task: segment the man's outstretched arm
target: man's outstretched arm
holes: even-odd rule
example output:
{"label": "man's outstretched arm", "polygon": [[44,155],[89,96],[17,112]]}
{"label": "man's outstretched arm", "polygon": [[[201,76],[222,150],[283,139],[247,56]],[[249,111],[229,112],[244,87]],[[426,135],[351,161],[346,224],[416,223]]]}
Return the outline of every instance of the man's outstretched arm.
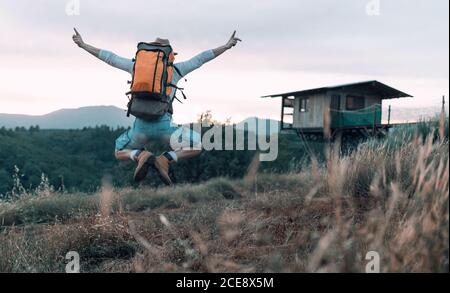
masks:
{"label": "man's outstretched arm", "polygon": [[219,56],[236,45],[241,39],[235,37],[236,31],[234,31],[231,37],[228,42],[224,45],[212,50],[208,50],[194,57],[189,60],[175,64],[175,65],[179,70],[183,77],[184,76],[196,69],[200,67],[205,63]]}
{"label": "man's outstretched arm", "polygon": [[89,53],[110,65],[116,68],[121,69],[130,73],[133,68],[133,60],[129,59],[118,56],[111,52],[104,50],[99,49],[95,47],[85,43],[82,38],[78,31],[74,28],[75,33],[72,38],[75,44]]}

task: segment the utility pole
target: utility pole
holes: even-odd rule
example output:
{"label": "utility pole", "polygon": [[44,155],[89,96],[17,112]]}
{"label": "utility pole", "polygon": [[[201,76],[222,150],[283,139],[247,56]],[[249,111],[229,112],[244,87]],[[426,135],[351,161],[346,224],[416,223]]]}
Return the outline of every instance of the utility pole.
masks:
{"label": "utility pole", "polygon": [[443,140],[444,140],[446,136],[445,133],[446,116],[445,101],[445,95],[443,95],[442,100],[442,108],[439,121],[439,131],[440,139]]}
{"label": "utility pole", "polygon": [[442,100],[442,111],[445,115],[445,95],[443,95]]}

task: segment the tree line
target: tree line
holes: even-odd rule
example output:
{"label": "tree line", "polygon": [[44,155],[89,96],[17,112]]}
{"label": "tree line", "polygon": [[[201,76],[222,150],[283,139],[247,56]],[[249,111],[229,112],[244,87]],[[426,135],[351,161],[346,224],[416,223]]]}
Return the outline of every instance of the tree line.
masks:
{"label": "tree line", "polygon": [[[0,128],[0,195],[4,197],[14,188],[14,179],[19,180],[22,186],[29,190],[37,188],[41,185],[43,178],[47,178],[48,184],[56,190],[71,192],[79,191],[86,192],[96,192],[101,185],[102,180],[106,175],[116,187],[135,186],[132,177],[135,166],[131,161],[123,162],[116,161],[114,154],[115,139],[127,129],[123,128],[113,128],[106,126],[101,126],[72,130],[44,130],[35,125],[27,129],[22,127],[12,129]],[[215,177],[242,178],[256,153],[254,150],[234,151],[213,151],[203,151],[200,156],[190,160],[179,162],[173,169],[172,175],[178,183],[194,183],[208,180]],[[303,159],[306,153],[296,136],[292,134],[285,134],[279,136],[279,156],[274,162],[262,162],[260,169],[275,172],[285,172],[298,165],[297,163]],[[148,144],[147,148],[157,155],[166,150],[168,146],[157,142]],[[161,180],[151,171],[144,184],[151,186],[158,186]]]}

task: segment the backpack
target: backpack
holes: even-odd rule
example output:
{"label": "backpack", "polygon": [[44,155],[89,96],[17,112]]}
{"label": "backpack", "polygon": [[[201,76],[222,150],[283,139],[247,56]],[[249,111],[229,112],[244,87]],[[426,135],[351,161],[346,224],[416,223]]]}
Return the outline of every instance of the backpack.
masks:
{"label": "backpack", "polygon": [[128,105],[127,116],[131,115],[146,120],[154,120],[159,118],[168,112],[172,114],[172,101],[170,97],[172,90],[182,89],[177,87],[171,83],[173,75],[173,70],[176,70],[181,77],[181,75],[177,68],[173,65],[175,59],[172,47],[169,45],[163,45],[156,43],[148,43],[140,42],[137,47],[138,49],[134,61],[134,65],[132,75],[131,87],[127,95],[131,95]]}

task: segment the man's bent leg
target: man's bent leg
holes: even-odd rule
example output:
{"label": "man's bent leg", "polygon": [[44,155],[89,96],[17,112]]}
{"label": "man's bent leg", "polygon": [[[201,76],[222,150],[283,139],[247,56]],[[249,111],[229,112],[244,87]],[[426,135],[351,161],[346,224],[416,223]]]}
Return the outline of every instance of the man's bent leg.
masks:
{"label": "man's bent leg", "polygon": [[146,176],[148,172],[149,167],[154,166],[155,156],[151,152],[143,150],[116,150],[115,155],[116,159],[123,161],[127,160],[131,160],[137,163],[137,166],[134,173],[134,180],[137,182],[142,181]]}
{"label": "man's bent leg", "polygon": [[124,150],[116,150],[115,152],[115,156],[117,160],[125,161],[130,159],[131,160],[135,162],[137,162],[140,155],[145,150],[133,149],[135,150],[130,149],[126,149]]}
{"label": "man's bent leg", "polygon": [[155,158],[153,154],[143,149],[146,143],[148,143],[149,138],[142,129],[136,126],[136,120],[133,128],[124,132],[116,141],[116,148],[115,155],[116,159],[124,161],[129,159],[137,163],[137,166],[134,173],[134,181],[140,181],[144,179],[148,172],[149,167],[154,165]]}
{"label": "man's bent leg", "polygon": [[192,158],[197,156],[201,154],[202,149],[201,142],[201,135],[192,129],[187,127],[181,127],[175,128],[175,126],[172,130],[172,134],[169,140],[171,147],[174,151],[166,152],[162,155],[166,157],[170,162],[176,162],[179,160],[184,160]]}
{"label": "man's bent leg", "polygon": [[[172,137],[167,139],[171,142],[171,149],[176,149],[175,151],[165,152],[159,156],[155,160],[155,168],[159,173],[162,181],[168,185],[172,184],[169,174],[169,169],[170,165],[175,163],[179,160],[183,160],[191,158],[198,156],[201,152],[201,135],[191,129],[183,127],[179,128],[172,127],[171,131]],[[181,144],[176,145],[172,144],[173,141],[181,141]],[[190,147],[192,143],[194,147]]]}
{"label": "man's bent leg", "polygon": [[119,160],[123,161],[131,159],[131,160],[135,161],[132,157],[132,153],[131,155],[132,150],[116,150],[115,152],[115,156],[117,160]]}

